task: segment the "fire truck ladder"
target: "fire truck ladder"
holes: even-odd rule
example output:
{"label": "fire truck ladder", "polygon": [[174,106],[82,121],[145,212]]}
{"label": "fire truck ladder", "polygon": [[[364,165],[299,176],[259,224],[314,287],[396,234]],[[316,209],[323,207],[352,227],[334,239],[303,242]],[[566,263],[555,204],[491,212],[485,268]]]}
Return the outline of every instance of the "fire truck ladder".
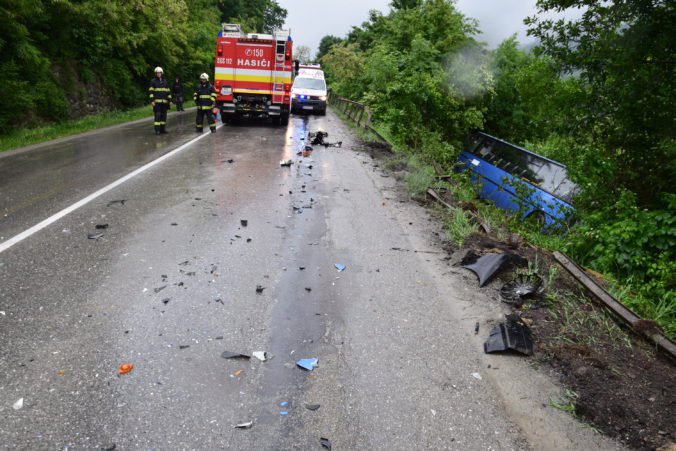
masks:
{"label": "fire truck ladder", "polygon": [[279,75],[284,73],[286,42],[277,40],[275,40],[275,60],[273,76],[273,94],[272,102],[275,104],[279,104],[283,103],[284,95],[284,79],[283,75]]}

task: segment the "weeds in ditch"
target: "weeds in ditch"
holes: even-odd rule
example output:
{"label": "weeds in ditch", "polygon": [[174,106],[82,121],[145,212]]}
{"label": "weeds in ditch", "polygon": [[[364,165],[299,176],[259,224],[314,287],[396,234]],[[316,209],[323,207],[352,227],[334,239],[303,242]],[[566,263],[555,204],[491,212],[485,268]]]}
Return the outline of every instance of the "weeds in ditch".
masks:
{"label": "weeds in ditch", "polygon": [[605,341],[604,337],[609,337],[612,344],[615,348],[622,346],[629,348],[633,347],[627,335],[606,312],[594,306],[588,298],[565,291],[548,293],[547,298],[552,317],[560,323],[560,332],[555,338],[570,344],[583,344],[589,346]]}
{"label": "weeds in ditch", "polygon": [[478,232],[478,227],[468,213],[459,208],[455,208],[445,217],[444,226],[447,237],[457,246],[462,246],[466,238],[470,235]]}
{"label": "weeds in ditch", "polygon": [[576,415],[575,404],[579,396],[579,395],[572,390],[566,388],[558,399],[551,397],[549,399],[549,405],[554,408],[568,413],[575,417]]}

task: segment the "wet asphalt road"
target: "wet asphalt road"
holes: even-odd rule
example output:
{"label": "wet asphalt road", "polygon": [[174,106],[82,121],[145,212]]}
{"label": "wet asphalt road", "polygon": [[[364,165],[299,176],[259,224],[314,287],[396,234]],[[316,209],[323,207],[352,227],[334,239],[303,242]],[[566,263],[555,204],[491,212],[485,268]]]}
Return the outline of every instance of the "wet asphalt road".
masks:
{"label": "wet asphalt road", "polygon": [[[416,218],[402,217],[379,186],[391,182],[372,169],[369,158],[357,154],[349,131],[331,112],[325,117],[294,117],[287,129],[260,124],[222,128],[0,254],[0,447],[10,449],[184,449],[321,449],[320,437],[330,438],[334,449],[528,449],[520,430],[507,419],[498,395],[487,380],[471,330],[457,327],[458,309],[451,306],[462,293],[453,291],[427,264],[431,254],[397,251],[421,245],[412,238]],[[0,158],[1,235],[4,240],[192,138],[192,113],[169,121],[170,134],[156,139],[148,123],[130,125],[66,141],[54,146]],[[328,130],[330,141],[345,141],[342,149],[317,149],[310,158],[295,156],[307,131]],[[220,355],[225,350],[240,352],[267,351],[272,360],[225,360]],[[296,359],[318,357],[320,366],[310,373],[296,367]],[[98,224],[110,224],[99,240],[86,239]],[[121,362],[133,363],[134,371],[121,377],[116,370]],[[280,168],[279,160],[294,158],[292,168]],[[233,429],[234,424],[253,421],[251,429]],[[11,406],[21,397],[25,402],[19,411]],[[338,273],[333,264],[344,263],[348,269]],[[316,412],[304,408],[307,404],[321,404]]]}

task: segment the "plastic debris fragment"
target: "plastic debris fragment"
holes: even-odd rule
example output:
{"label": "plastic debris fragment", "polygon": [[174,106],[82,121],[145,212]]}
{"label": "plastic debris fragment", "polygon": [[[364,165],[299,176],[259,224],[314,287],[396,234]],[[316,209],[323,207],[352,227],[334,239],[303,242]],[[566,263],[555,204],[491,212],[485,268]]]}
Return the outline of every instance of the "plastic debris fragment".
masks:
{"label": "plastic debris fragment", "polygon": [[301,359],[296,362],[297,366],[304,369],[308,371],[312,371],[314,368],[318,366],[318,359],[316,358],[308,358],[306,359]]}
{"label": "plastic debris fragment", "polygon": [[103,229],[107,229],[109,226],[109,224],[97,224],[95,227],[95,229],[101,230]]}
{"label": "plastic debris fragment", "polygon": [[339,272],[341,272],[345,270],[346,269],[346,265],[345,264],[337,263],[334,265]]}
{"label": "plastic debris fragment", "polygon": [[19,410],[23,408],[24,402],[24,398],[19,398],[15,403],[14,402],[12,406],[14,410]]}
{"label": "plastic debris fragment", "polygon": [[478,380],[482,380],[482,376],[478,373],[471,373],[471,376]]}
{"label": "plastic debris fragment", "polygon": [[284,407],[288,405],[290,403],[287,401],[282,401],[278,403],[280,405],[278,406]]}
{"label": "plastic debris fragment", "polygon": [[263,351],[256,351],[252,353],[253,357],[254,357],[263,362],[267,360],[267,352]]}
{"label": "plastic debris fragment", "polygon": [[97,240],[103,237],[105,233],[101,232],[95,232],[93,233],[88,233],[87,238],[93,240]]}
{"label": "plastic debris fragment", "polygon": [[250,359],[250,356],[239,353],[228,351],[224,351],[221,355],[222,358],[227,359]]}
{"label": "plastic debris fragment", "polygon": [[320,408],[320,404],[305,404],[305,408],[309,410],[314,411],[318,410]]}
{"label": "plastic debris fragment", "polygon": [[280,166],[285,167],[289,167],[292,165],[293,161],[292,159],[287,159],[289,160],[284,160],[280,161]]}
{"label": "plastic debris fragment", "polygon": [[499,254],[487,254],[481,257],[475,262],[471,264],[463,265],[463,267],[475,273],[479,279],[479,286],[482,287],[491,280],[491,279],[506,263],[521,263],[526,260],[516,254],[504,253]]}
{"label": "plastic debris fragment", "polygon": [[485,353],[502,352],[510,349],[526,355],[533,355],[533,340],[532,333],[529,327],[516,314],[510,314],[505,317],[506,321],[495,326],[491,331],[488,339],[484,344],[484,349]]}
{"label": "plastic debris fragment", "polygon": [[257,285],[256,288],[256,293],[259,294],[263,293],[263,290],[266,288],[260,285]]}
{"label": "plastic debris fragment", "polygon": [[242,227],[247,227],[248,225],[248,220],[244,219],[242,219],[241,218],[240,223]]}
{"label": "plastic debris fragment", "polygon": [[134,366],[132,363],[123,363],[119,365],[118,371],[119,375],[124,375],[129,373],[133,370]]}
{"label": "plastic debris fragment", "polygon": [[248,429],[252,427],[253,423],[253,421],[249,421],[251,422],[246,422],[235,425],[234,428],[243,429]]}
{"label": "plastic debris fragment", "polygon": [[290,412],[286,411],[280,411],[280,413],[279,414],[283,416],[289,415],[287,414]]}
{"label": "plastic debris fragment", "polygon": [[321,436],[320,441],[321,446],[329,450],[333,449],[332,448],[331,441],[327,438],[322,437]]}

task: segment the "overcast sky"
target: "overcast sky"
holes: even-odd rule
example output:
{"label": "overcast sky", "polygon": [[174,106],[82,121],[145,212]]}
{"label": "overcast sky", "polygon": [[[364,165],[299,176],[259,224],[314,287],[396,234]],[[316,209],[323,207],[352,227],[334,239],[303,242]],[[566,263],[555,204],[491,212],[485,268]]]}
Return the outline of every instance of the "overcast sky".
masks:
{"label": "overcast sky", "polygon": [[[388,13],[390,0],[278,0],[278,3],[288,10],[286,28],[290,28],[295,45],[305,45],[311,48],[313,54],[316,53],[319,42],[323,36],[330,34],[344,38],[353,25],[359,25],[367,19],[369,10],[374,9]],[[457,0],[456,7],[465,15],[479,20],[483,34],[478,36],[478,40],[487,41],[491,49],[514,33],[518,33],[518,39],[523,43],[527,41],[523,19],[534,13],[536,0]]]}

